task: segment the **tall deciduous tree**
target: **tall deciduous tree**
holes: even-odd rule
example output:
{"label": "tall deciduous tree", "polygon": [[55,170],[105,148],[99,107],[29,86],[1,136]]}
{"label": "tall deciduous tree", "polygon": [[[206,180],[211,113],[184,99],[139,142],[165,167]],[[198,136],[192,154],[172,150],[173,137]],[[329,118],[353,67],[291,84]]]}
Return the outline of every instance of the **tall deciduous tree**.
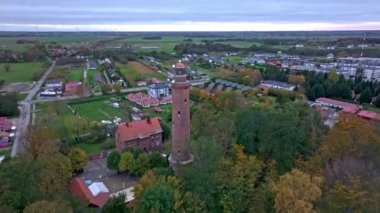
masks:
{"label": "tall deciduous tree", "polygon": [[88,157],[87,155],[82,149],[78,148],[73,148],[69,153],[69,155],[68,156],[71,162],[72,168],[74,171],[78,171],[82,170],[87,163],[88,161]]}
{"label": "tall deciduous tree", "polygon": [[372,99],[372,93],[370,89],[368,88],[366,88],[366,89],[362,91],[359,98],[359,102],[362,103],[370,103]]}
{"label": "tall deciduous tree", "polygon": [[117,170],[118,172],[119,168],[119,164],[121,157],[121,156],[120,152],[116,151],[112,151],[108,157],[107,158],[107,168],[111,170]]}
{"label": "tall deciduous tree", "polygon": [[2,67],[4,67],[5,72],[9,72],[11,69],[11,65],[10,64],[6,64]]}
{"label": "tall deciduous tree", "polygon": [[133,169],[135,165],[135,159],[132,153],[130,152],[125,152],[121,154],[121,158],[119,162],[118,167],[120,171],[124,171]]}
{"label": "tall deciduous tree", "polygon": [[26,207],[23,212],[26,213],[50,213],[54,212],[59,213],[72,213],[73,211],[69,204],[66,202],[59,200],[61,201],[55,201],[41,200],[33,203]]}
{"label": "tall deciduous tree", "polygon": [[28,140],[27,147],[27,151],[30,156],[35,160],[40,157],[43,156],[49,156],[54,154],[58,152],[58,145],[55,137],[54,130],[48,127],[45,128],[40,126],[31,126],[28,130],[26,137],[27,142]]}
{"label": "tall deciduous tree", "polygon": [[321,196],[322,192],[320,188],[321,183],[321,179],[316,177],[311,177],[311,176],[296,169],[293,169],[291,172],[281,176],[277,182],[272,183],[272,189],[275,194],[275,206],[276,212],[314,212],[314,202],[318,200]]}

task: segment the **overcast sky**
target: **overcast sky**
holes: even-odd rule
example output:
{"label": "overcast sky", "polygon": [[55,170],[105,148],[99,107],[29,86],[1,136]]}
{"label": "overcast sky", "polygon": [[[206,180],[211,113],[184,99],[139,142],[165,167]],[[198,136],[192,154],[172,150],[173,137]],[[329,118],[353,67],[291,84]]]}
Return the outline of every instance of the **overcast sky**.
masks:
{"label": "overcast sky", "polygon": [[374,0],[132,0],[18,0],[0,0],[0,30],[4,31],[9,30],[80,30],[153,31],[222,31],[239,30],[255,31],[282,30],[341,30],[380,29],[380,0]]}

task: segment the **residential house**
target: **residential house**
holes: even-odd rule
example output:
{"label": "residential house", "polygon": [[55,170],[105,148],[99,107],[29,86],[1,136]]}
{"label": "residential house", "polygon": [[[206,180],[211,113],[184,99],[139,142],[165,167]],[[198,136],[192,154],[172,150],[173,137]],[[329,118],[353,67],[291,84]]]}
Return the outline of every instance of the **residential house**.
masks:
{"label": "residential house", "polygon": [[148,86],[148,94],[152,97],[156,98],[160,98],[169,96],[169,87],[165,82],[161,82],[159,83],[155,83]]}
{"label": "residential house", "polygon": [[70,190],[73,195],[81,199],[86,203],[88,207],[97,208],[102,208],[107,202],[109,198],[110,194],[108,188],[101,182],[94,182],[88,185],[83,181],[83,179],[76,177],[71,181],[70,186]]}
{"label": "residential house", "polygon": [[65,95],[72,95],[77,94],[78,90],[79,92],[79,87],[81,86],[81,82],[73,81],[69,82],[65,84],[65,89],[64,91]]}
{"label": "residential house", "polygon": [[162,146],[162,135],[163,131],[160,125],[159,118],[148,118],[141,120],[125,123],[119,124],[115,135],[116,145],[117,149],[121,151],[128,147],[137,147],[147,151],[152,150],[158,148]]}

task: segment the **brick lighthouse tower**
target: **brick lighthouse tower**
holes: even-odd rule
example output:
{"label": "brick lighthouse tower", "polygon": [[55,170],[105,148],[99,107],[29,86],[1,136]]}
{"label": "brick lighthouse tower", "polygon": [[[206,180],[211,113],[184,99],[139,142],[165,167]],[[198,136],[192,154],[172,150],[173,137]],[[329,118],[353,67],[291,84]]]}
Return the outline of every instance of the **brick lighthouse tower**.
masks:
{"label": "brick lighthouse tower", "polygon": [[193,157],[190,152],[188,148],[188,143],[190,139],[190,113],[189,100],[190,84],[187,78],[186,72],[186,68],[184,64],[179,62],[172,69],[173,78],[172,85],[172,102],[173,100],[172,109],[172,150],[169,159],[171,166],[175,168],[176,166],[183,165],[193,162]]}

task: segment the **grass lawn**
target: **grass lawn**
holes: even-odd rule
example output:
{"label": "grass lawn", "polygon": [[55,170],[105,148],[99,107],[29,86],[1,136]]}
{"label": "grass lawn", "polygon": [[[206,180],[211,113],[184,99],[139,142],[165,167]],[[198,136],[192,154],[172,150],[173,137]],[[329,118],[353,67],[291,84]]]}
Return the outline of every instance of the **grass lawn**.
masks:
{"label": "grass lawn", "polygon": [[369,111],[371,111],[375,112],[380,113],[380,108],[379,108],[372,104],[364,103],[366,104],[363,104],[365,109]]}
{"label": "grass lawn", "polygon": [[74,145],[74,147],[77,147],[81,149],[86,152],[87,155],[95,154],[103,151],[106,144],[106,142],[101,143],[92,144],[84,143],[79,143]]}
{"label": "grass lawn", "polygon": [[11,147],[8,147],[0,149],[0,156],[4,155],[6,157],[10,157],[11,153]]}
{"label": "grass lawn", "polygon": [[162,112],[158,113],[154,112],[154,110],[153,110],[155,107],[144,108],[144,112],[148,114],[149,116],[154,117],[160,117],[164,123],[166,123],[170,128],[171,126],[171,122],[167,121],[167,118],[171,115],[172,105],[173,104],[168,104],[164,105],[160,105],[157,107],[161,108]]}
{"label": "grass lawn", "polygon": [[239,64],[241,62],[242,58],[238,56],[229,56],[225,57],[226,61],[228,59],[229,62],[233,64]]}
{"label": "grass lawn", "polygon": [[44,71],[44,64],[40,62],[32,62],[28,63],[9,63],[10,67],[10,71],[8,72],[5,71],[5,67],[3,66],[7,63],[0,63],[0,79],[4,79],[6,83],[23,82],[31,82],[33,77],[34,73]]}
{"label": "grass lawn", "polygon": [[81,68],[75,68],[71,70],[67,77],[67,80],[70,81],[82,81],[83,79],[83,74],[84,70]]}
{"label": "grass lawn", "polygon": [[112,120],[116,117],[122,117],[123,107],[117,108],[116,108],[112,106],[111,96],[104,96],[106,97],[100,99],[96,98],[95,97],[92,101],[91,98],[88,102],[76,103],[71,103],[70,106],[77,111],[80,116],[88,119],[94,121],[108,120]]}

